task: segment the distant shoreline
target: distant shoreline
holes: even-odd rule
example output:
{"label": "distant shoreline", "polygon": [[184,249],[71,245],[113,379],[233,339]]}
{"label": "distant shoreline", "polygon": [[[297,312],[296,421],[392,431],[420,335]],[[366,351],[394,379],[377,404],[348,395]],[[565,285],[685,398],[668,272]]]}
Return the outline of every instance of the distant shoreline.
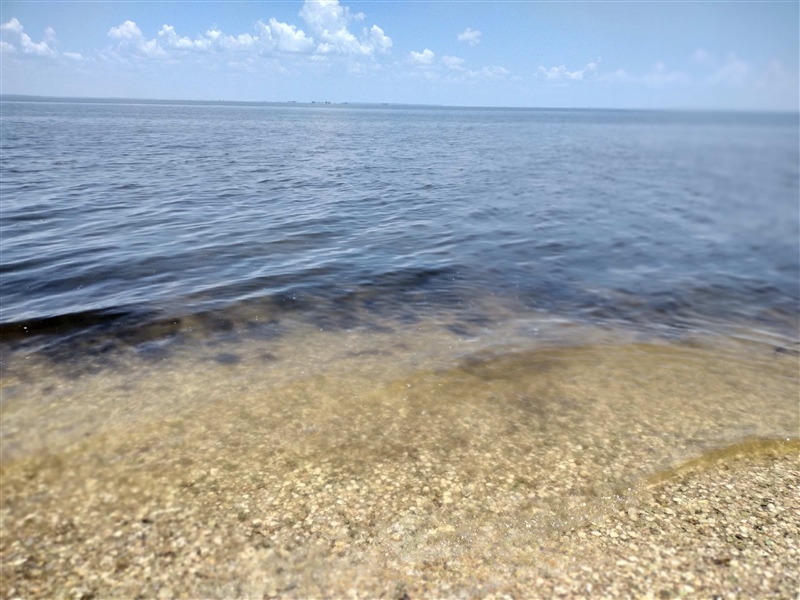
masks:
{"label": "distant shoreline", "polygon": [[587,107],[506,106],[414,104],[383,102],[375,102],[312,100],[304,101],[290,100],[280,101],[266,100],[260,101],[171,99],[62,96],[44,96],[21,94],[0,94],[0,102],[76,103],[87,104],[116,104],[121,105],[132,104],[163,105],[217,106],[287,107],[340,108],[365,108],[441,110],[473,110],[535,112],[575,112],[644,113],[691,114],[706,115],[713,114],[730,116],[741,115],[792,116],[800,118],[800,111],[708,109],[662,108],[621,108]]}

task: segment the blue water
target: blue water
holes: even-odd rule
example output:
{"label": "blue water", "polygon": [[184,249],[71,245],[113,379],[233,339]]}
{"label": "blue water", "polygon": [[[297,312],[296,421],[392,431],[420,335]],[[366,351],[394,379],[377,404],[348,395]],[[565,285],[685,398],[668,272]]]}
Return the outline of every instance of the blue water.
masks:
{"label": "blue water", "polygon": [[1,103],[0,320],[5,338],[17,340],[33,334],[60,336],[122,320],[134,327],[194,315],[214,315],[238,326],[255,315],[275,316],[286,310],[346,328],[357,312],[412,319],[421,312],[443,310],[474,320],[477,300],[490,298],[522,313],[541,311],[571,319],[649,329],[713,328],[733,322],[775,328],[794,336],[800,299],[799,134],[797,115],[568,110],[470,109],[380,106],[18,101],[6,99]]}

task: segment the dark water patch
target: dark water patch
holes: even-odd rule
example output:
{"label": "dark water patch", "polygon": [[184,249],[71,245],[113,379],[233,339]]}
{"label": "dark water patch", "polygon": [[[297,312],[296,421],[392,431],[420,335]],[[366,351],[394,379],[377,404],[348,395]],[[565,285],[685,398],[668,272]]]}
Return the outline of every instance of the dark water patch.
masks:
{"label": "dark water patch", "polygon": [[396,330],[394,328],[387,325],[376,322],[368,322],[362,325],[364,329],[370,332],[374,333],[391,334]]}
{"label": "dark water patch", "polygon": [[779,346],[775,346],[774,351],[777,354],[782,354],[792,356],[800,356],[800,341],[799,341]]}
{"label": "dark water patch", "polygon": [[484,314],[480,314],[467,309],[466,309],[460,313],[460,317],[463,322],[469,326],[484,327],[490,326],[492,324],[492,320]]}
{"label": "dark water patch", "polygon": [[220,353],[214,356],[214,361],[220,364],[232,366],[241,363],[241,358],[239,355],[231,353]]}
{"label": "dark water patch", "polygon": [[42,336],[57,338],[64,338],[75,332],[86,331],[112,327],[116,324],[134,316],[134,311],[116,310],[100,310],[58,315],[40,319],[33,319],[8,323],[0,323],[0,338],[3,342],[12,344],[29,340],[33,337]]}
{"label": "dark water patch", "polygon": [[135,347],[138,355],[146,360],[153,361],[161,361],[167,359],[170,354],[170,347],[169,347],[173,340],[169,339],[164,340],[160,339],[141,343]]}
{"label": "dark water patch", "polygon": [[394,271],[387,271],[363,283],[363,288],[368,289],[407,291],[419,291],[432,284],[444,277],[451,277],[459,272],[454,268],[407,268]]}
{"label": "dark water patch", "polygon": [[467,326],[460,324],[450,324],[445,326],[445,329],[460,337],[473,337],[479,335],[473,331]]}
{"label": "dark water patch", "polygon": [[364,319],[355,313],[348,311],[346,307],[334,306],[332,312],[323,312],[317,311],[310,315],[311,322],[321,330],[347,330],[359,327],[363,324]]}
{"label": "dark water patch", "polygon": [[[521,317],[534,317],[538,314],[565,315],[592,325],[627,328],[675,339],[710,323],[710,317],[731,323],[756,323],[794,335],[797,318],[788,299],[782,307],[773,306],[754,322],[752,311],[740,311],[741,304],[729,301],[735,292],[714,283],[640,294],[633,290],[592,290],[542,277],[515,288],[514,294],[480,296],[464,281],[461,268],[401,269],[369,281],[287,287],[280,293],[234,302],[210,302],[220,307],[188,314],[180,306],[159,310],[139,308],[92,311],[0,325],[4,354],[35,351],[64,366],[75,365],[75,370],[113,368],[132,352],[146,361],[165,360],[173,351],[199,343],[214,349],[249,340],[270,344],[285,335],[287,322],[308,324],[319,330],[338,332],[359,329],[381,333],[414,326],[431,317],[456,337],[471,340],[493,330],[499,317],[492,311],[505,305]],[[780,296],[780,289],[762,284],[744,293]],[[78,366],[82,355],[88,367]]]}
{"label": "dark water patch", "polygon": [[181,318],[164,319],[156,317],[157,313],[132,310],[127,311],[96,311],[75,315],[65,315],[43,319],[3,325],[4,333],[0,347],[6,360],[13,355],[28,355],[34,353],[43,358],[72,378],[105,370],[121,368],[131,353],[147,361],[162,360],[169,356],[183,336]]}
{"label": "dark water patch", "polygon": [[392,356],[393,352],[389,350],[379,349],[367,349],[369,350],[355,351],[349,351],[345,352],[345,356],[357,358],[368,357],[385,357]]}

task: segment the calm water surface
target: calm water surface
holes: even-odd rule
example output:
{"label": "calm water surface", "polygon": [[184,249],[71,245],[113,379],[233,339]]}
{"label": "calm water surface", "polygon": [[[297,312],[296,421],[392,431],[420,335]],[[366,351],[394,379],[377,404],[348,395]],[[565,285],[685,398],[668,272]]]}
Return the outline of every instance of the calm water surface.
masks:
{"label": "calm water surface", "polygon": [[129,316],[137,327],[152,320],[214,312],[238,322],[236,311],[307,310],[322,318],[363,308],[389,315],[414,315],[432,307],[466,313],[474,299],[494,298],[521,311],[544,311],[569,319],[632,323],[641,328],[704,327],[729,320],[793,328],[798,324],[798,116],[592,111],[14,102],[2,104],[2,327],[11,336],[22,322],[34,329],[56,317],[65,331]]}

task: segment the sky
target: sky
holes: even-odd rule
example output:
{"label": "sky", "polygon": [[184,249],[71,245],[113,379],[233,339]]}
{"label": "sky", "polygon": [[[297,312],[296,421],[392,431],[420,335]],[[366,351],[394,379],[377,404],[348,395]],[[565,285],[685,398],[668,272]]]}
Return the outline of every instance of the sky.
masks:
{"label": "sky", "polygon": [[239,1],[208,1],[0,0],[0,93],[78,97],[246,101],[353,102],[488,106],[758,110],[799,111],[800,4],[796,2],[645,1],[585,2],[373,0]]}

